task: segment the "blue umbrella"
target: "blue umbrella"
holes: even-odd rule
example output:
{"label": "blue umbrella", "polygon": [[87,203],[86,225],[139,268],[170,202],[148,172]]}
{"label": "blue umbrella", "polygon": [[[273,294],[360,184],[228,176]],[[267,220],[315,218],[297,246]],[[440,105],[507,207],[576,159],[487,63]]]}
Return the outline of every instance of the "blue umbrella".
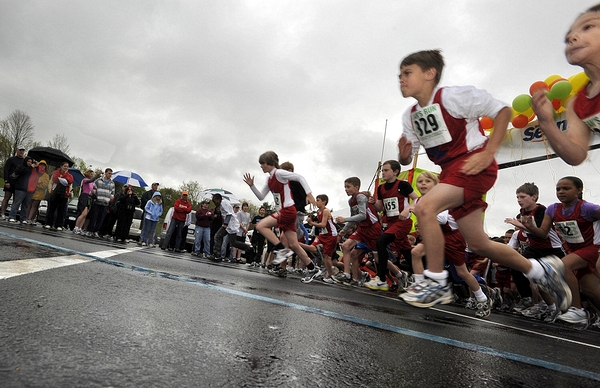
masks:
{"label": "blue umbrella", "polygon": [[124,184],[129,184],[136,187],[146,187],[148,186],[140,175],[134,172],[130,171],[122,170],[123,171],[118,171],[112,174],[112,179],[117,182]]}
{"label": "blue umbrella", "polygon": [[81,185],[81,181],[83,180],[84,176],[80,170],[75,168],[69,168],[68,171],[73,177],[74,178],[73,187],[76,187]]}

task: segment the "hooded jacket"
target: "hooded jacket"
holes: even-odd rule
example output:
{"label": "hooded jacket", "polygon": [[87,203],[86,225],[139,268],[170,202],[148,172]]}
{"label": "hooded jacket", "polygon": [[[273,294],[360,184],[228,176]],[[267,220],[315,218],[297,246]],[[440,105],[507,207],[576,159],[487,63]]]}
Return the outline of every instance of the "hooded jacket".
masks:
{"label": "hooded jacket", "polygon": [[161,197],[161,193],[157,190],[152,196],[152,200],[147,202],[144,209],[146,213],[145,214],[145,218],[151,221],[158,221],[159,217],[163,214],[163,207],[162,203],[157,203],[153,201],[154,197]]}

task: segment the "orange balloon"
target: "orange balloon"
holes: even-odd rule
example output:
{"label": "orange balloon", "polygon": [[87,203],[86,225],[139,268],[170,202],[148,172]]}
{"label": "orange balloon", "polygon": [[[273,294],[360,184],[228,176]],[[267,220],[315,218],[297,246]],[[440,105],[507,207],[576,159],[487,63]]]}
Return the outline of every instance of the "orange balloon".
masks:
{"label": "orange balloon", "polygon": [[552,86],[555,86],[553,85],[561,81],[568,81],[564,78],[560,77],[560,78],[555,79],[551,81],[549,85],[549,86],[551,90]]}
{"label": "orange balloon", "polygon": [[548,84],[547,84],[543,81],[536,81],[530,86],[529,91],[530,95],[533,95],[538,90],[542,90],[546,92],[549,91],[550,88]]}
{"label": "orange balloon", "polygon": [[522,114],[518,115],[512,120],[513,127],[514,126],[516,128],[522,128],[526,127],[529,121],[529,119],[526,115]]}
{"label": "orange balloon", "polygon": [[562,105],[562,101],[559,99],[554,99],[553,98],[552,103],[554,110],[558,110]]}
{"label": "orange balloon", "polygon": [[545,83],[550,86],[553,82],[557,80],[562,78],[562,76],[558,75],[555,74],[550,76],[544,80]]}
{"label": "orange balloon", "polygon": [[481,124],[483,129],[487,130],[493,128],[494,124],[494,120],[492,118],[485,116],[480,119]]}

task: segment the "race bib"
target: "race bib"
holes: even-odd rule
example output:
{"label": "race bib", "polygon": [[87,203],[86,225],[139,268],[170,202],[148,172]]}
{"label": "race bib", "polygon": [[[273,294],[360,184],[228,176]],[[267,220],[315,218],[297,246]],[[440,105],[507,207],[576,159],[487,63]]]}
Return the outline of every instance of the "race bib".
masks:
{"label": "race bib", "polygon": [[585,242],[578,225],[576,221],[572,220],[567,221],[557,222],[555,224],[558,230],[563,238],[566,242],[576,244]]}
{"label": "race bib", "polygon": [[414,131],[424,148],[431,148],[451,142],[452,138],[450,133],[443,118],[442,112],[438,103],[434,104],[415,111],[411,114]]}
{"label": "race bib", "polygon": [[397,197],[393,197],[391,198],[385,198],[383,199],[383,203],[387,217],[395,217],[400,215],[398,199]]}
{"label": "race bib", "polygon": [[281,196],[279,193],[273,193],[275,207],[275,211],[276,209],[278,211],[282,209],[282,205]]}

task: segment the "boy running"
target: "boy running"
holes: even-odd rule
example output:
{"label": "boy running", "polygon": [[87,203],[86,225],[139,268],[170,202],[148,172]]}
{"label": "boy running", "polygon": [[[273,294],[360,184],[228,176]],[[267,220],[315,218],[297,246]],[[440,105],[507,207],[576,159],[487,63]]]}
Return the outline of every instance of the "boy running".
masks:
{"label": "boy running", "polygon": [[[296,181],[300,183],[307,194],[307,202],[315,206],[317,204],[305,179],[299,174],[280,169],[278,155],[272,151],[268,151],[259,156],[259,163],[263,172],[269,174],[268,182],[260,192],[254,185],[254,177],[247,173],[244,175],[244,179],[258,199],[262,201],[271,190],[273,194],[276,212],[261,220],[256,226],[256,230],[275,246],[272,250],[276,253],[276,257],[273,261],[274,265],[284,265],[288,258],[295,253],[306,265],[309,275],[318,271],[306,253],[299,245],[296,233],[296,225],[297,213],[289,182]],[[281,232],[281,242],[271,228],[278,227]],[[282,277],[286,277],[286,270],[284,266],[276,273]],[[284,241],[289,248],[284,247]]]}
{"label": "boy running", "polygon": [[[438,87],[445,61],[438,49],[414,53],[404,58],[400,66],[400,87],[403,97],[414,97],[418,101],[403,114],[403,133],[398,143],[400,164],[409,165],[422,144],[431,160],[441,167],[440,183],[418,202],[415,213],[419,221],[420,233],[427,248],[428,269],[423,272],[429,280],[411,304],[422,308],[446,300],[452,292],[447,280],[447,273],[444,269],[444,237],[436,218],[439,213],[447,209],[454,218],[469,247],[476,253],[524,273],[550,293],[561,311],[566,311],[571,303],[571,293],[564,279],[564,265],[555,255],[538,260],[528,260],[507,246],[491,241],[483,229],[483,213],[487,205],[481,197],[495,184],[498,167],[495,161],[495,155],[505,135],[511,115],[511,109],[484,91],[470,86]],[[494,117],[495,129],[489,139],[485,135],[478,119],[483,116]]]}
{"label": "boy running", "polygon": [[[347,223],[339,234],[342,237],[356,226],[356,231],[350,235],[346,241],[342,244],[344,271],[339,273],[334,278],[335,282],[362,286],[362,275],[360,269],[360,259],[370,248],[375,255],[377,250],[376,242],[383,232],[375,208],[369,203],[367,195],[360,191],[361,180],[357,177],[350,177],[345,180],[344,187],[347,195],[350,196],[349,205],[351,212],[351,216],[346,218],[341,216],[336,217],[336,222],[341,223]],[[369,249],[361,248],[363,244],[359,245],[362,242]],[[352,266],[352,276],[350,272]]]}
{"label": "boy running", "polygon": [[[389,287],[386,280],[386,276],[388,272],[388,246],[395,241],[406,260],[410,262],[410,253],[412,246],[407,237],[412,228],[412,222],[410,218],[409,199],[415,200],[419,197],[408,181],[397,180],[401,167],[397,160],[389,160],[383,163],[381,171],[385,183],[377,187],[377,197],[369,197],[369,203],[373,205],[376,211],[385,211],[387,222],[387,229],[376,241],[378,255],[377,268],[377,276],[369,282],[365,283],[365,287],[374,290],[388,291]],[[397,276],[401,283],[405,283],[407,276],[401,270]],[[402,284],[403,288],[406,284]]]}

